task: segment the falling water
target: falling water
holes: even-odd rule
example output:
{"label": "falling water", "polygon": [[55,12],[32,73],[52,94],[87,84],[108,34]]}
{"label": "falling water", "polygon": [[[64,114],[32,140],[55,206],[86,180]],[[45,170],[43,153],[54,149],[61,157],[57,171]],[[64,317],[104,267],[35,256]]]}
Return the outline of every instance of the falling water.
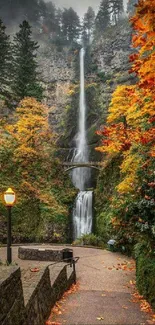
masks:
{"label": "falling water", "polygon": [[76,202],[73,213],[74,229],[74,237],[75,239],[80,237],[83,234],[90,234],[92,230],[92,191],[80,191],[76,199]]}
{"label": "falling water", "polygon": [[[90,168],[80,167],[82,168],[75,168],[72,173],[72,179],[73,183],[80,191],[76,199],[75,206],[73,213],[74,239],[79,238],[83,234],[87,234],[91,233],[92,227],[92,191],[85,191],[86,185],[88,184],[90,176]],[[88,148],[86,136],[86,104],[85,97],[84,74],[84,58],[85,54],[84,49],[81,49],[80,54],[80,90],[79,113],[79,130],[76,142],[76,149],[72,159],[73,162],[85,163],[89,161],[88,152]]]}

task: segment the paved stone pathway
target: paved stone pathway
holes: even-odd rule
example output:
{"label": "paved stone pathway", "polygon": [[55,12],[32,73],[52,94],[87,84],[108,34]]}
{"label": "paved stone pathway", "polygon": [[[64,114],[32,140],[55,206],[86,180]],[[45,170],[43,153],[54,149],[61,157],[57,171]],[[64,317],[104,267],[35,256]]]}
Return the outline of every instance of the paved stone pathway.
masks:
{"label": "paved stone pathway", "polygon": [[[71,325],[103,325],[145,325],[152,324],[150,320],[150,315],[141,311],[139,303],[132,302],[132,293],[134,292],[135,270],[133,260],[125,256],[118,253],[114,253],[104,250],[90,248],[74,247],[74,256],[81,257],[76,265],[77,277],[77,281],[80,289],[66,296],[62,301],[58,302],[60,309],[60,313],[52,315],[49,319],[49,324],[56,325],[56,323]],[[18,259],[18,247],[13,246],[13,261],[19,265],[23,270],[32,267],[40,267],[48,265],[50,262],[27,261]],[[5,260],[6,258],[6,247],[0,247],[0,259]]]}
{"label": "paved stone pathway", "polygon": [[132,302],[132,294],[134,291],[135,274],[134,261],[127,257],[118,253],[114,253],[104,250],[85,248],[74,248],[74,256],[79,256],[80,258],[76,266],[77,274],[77,280],[80,288],[74,293],[69,294],[67,297],[58,303],[60,307],[60,315],[53,315],[49,319],[52,325],[57,323],[69,325],[98,325],[102,324],[109,325],[140,325],[149,324],[150,320],[150,316],[140,310],[140,304]]}

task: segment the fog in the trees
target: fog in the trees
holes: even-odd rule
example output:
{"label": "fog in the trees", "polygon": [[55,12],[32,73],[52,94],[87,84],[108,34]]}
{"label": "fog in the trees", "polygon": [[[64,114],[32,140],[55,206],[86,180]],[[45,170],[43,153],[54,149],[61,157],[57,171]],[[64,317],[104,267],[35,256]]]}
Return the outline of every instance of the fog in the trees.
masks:
{"label": "fog in the trees", "polygon": [[[82,16],[86,12],[88,7],[91,6],[96,11],[97,11],[100,4],[101,0],[77,0],[79,1],[73,0],[53,0],[53,4],[54,2],[56,6],[62,7],[66,7],[66,8],[71,6],[75,10],[76,10],[79,15]],[[128,0],[123,0],[125,8],[127,8],[126,7]],[[48,1],[50,0],[45,0]]]}

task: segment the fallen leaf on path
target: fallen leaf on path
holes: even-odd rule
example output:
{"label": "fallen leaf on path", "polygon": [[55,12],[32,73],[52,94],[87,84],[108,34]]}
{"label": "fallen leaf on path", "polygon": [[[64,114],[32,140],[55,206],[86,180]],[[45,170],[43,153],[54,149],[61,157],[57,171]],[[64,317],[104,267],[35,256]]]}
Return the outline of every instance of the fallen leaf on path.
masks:
{"label": "fallen leaf on path", "polygon": [[104,320],[104,318],[102,317],[97,317],[97,320]]}
{"label": "fallen leaf on path", "polygon": [[135,281],[131,280],[130,279],[130,284],[133,285],[135,284]]}
{"label": "fallen leaf on path", "polygon": [[51,313],[49,317],[49,318],[45,324],[46,325],[62,325],[62,323],[56,322],[52,322],[51,319],[57,315],[60,315],[65,311],[64,306],[64,302],[66,301],[65,297],[66,298],[71,294],[73,294],[77,292],[79,288],[79,283],[75,283],[77,284],[73,284],[69,290],[64,293],[61,299],[57,302],[55,304],[51,311]]}
{"label": "fallen leaf on path", "polygon": [[31,268],[30,271],[33,272],[39,272],[39,268],[34,267],[36,268]]}
{"label": "fallen leaf on path", "polygon": [[127,265],[123,265],[122,268],[122,270],[126,270],[124,271],[128,270]]}
{"label": "fallen leaf on path", "polygon": [[141,311],[145,312],[146,313],[150,314],[150,315],[152,319],[148,320],[147,321],[148,324],[155,324],[155,313],[154,315],[151,307],[149,303],[145,300],[143,296],[138,293],[138,291],[134,291],[136,292],[132,294],[133,300],[132,298],[132,302],[136,303],[140,303],[140,307]]}
{"label": "fallen leaf on path", "polygon": [[107,268],[110,270],[112,270],[112,268],[110,267]]}
{"label": "fallen leaf on path", "polygon": [[124,288],[131,288],[129,284],[125,284],[127,285],[123,285]]}
{"label": "fallen leaf on path", "polygon": [[126,306],[122,306],[123,309],[128,309],[128,307]]}
{"label": "fallen leaf on path", "polygon": [[107,295],[105,294],[100,295],[103,297],[104,297]]}
{"label": "fallen leaf on path", "polygon": [[58,315],[61,315],[63,313],[60,311],[59,310]]}
{"label": "fallen leaf on path", "polygon": [[135,271],[135,263],[131,262],[125,262],[121,263],[117,263],[116,267],[114,264],[113,267],[113,268],[117,270],[130,271]]}

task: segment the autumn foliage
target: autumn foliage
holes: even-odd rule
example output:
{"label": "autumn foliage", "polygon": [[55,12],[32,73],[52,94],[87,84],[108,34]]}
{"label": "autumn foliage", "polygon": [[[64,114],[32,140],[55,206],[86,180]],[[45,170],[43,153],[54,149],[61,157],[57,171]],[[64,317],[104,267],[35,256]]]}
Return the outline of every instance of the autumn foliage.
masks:
{"label": "autumn foliage", "polygon": [[[16,183],[16,180],[14,178],[18,178],[17,181],[19,190],[25,195],[32,194],[36,197],[40,197],[43,186],[47,177],[47,172],[50,172],[50,167],[49,158],[51,143],[53,137],[53,133],[49,129],[47,117],[47,108],[33,98],[24,98],[19,105],[13,118],[12,123],[5,123],[3,126],[3,130],[1,140],[1,146],[5,152],[10,151],[10,159],[12,163],[12,168],[14,168],[12,175],[12,181]],[[5,165],[1,167],[6,170],[5,161],[1,161]],[[9,167],[9,158],[7,163]],[[10,172],[8,167],[8,174]]]}
{"label": "autumn foliage", "polygon": [[[32,236],[32,232],[36,233],[38,231],[42,233],[44,228],[43,224],[50,221],[51,226],[56,224],[54,223],[62,224],[66,227],[68,208],[66,202],[72,200],[72,190],[68,190],[68,193],[63,192],[64,182],[62,171],[58,159],[54,157],[55,147],[56,135],[51,128],[48,121],[48,108],[34,98],[28,97],[21,101],[13,114],[7,118],[2,118],[0,125],[0,167],[1,171],[0,176],[0,189],[1,197],[7,187],[11,186],[15,190],[17,198],[16,204],[14,208],[15,220],[19,232]],[[68,184],[66,179],[66,186]],[[0,204],[0,210],[2,206]]]}
{"label": "autumn foliage", "polygon": [[120,85],[115,91],[113,95],[109,110],[109,115],[107,121],[107,126],[102,130],[97,133],[104,137],[103,138],[101,146],[96,149],[111,155],[121,153],[123,156],[123,162],[121,168],[123,179],[118,188],[119,192],[126,192],[133,191],[136,184],[137,179],[136,175],[138,168],[142,167],[146,161],[149,166],[153,157],[155,157],[155,18],[154,5],[152,0],[141,0],[137,6],[137,10],[135,16],[131,18],[131,21],[134,31],[132,39],[132,46],[137,50],[135,54],[131,55],[130,60],[132,64],[131,72],[136,74],[138,78],[137,84],[132,86]]}
{"label": "autumn foliage", "polygon": [[[153,0],[139,0],[137,5],[135,14],[130,20],[133,28],[132,45],[133,49],[135,49],[135,53],[130,56],[131,68],[129,73],[133,73],[136,77],[137,81],[135,85],[121,85],[114,91],[109,109],[107,121],[107,125],[97,132],[102,137],[101,144],[96,150],[104,153],[104,159],[111,159],[115,157],[121,157],[121,161],[120,170],[121,174],[119,183],[116,188],[116,197],[111,198],[112,220],[115,229],[124,229],[128,226],[130,228],[127,237],[133,242],[136,238],[136,231],[144,232],[148,236],[149,240],[154,242],[155,230],[155,194],[154,190],[155,184],[154,172],[155,168],[155,77],[155,4]],[[154,243],[151,248],[154,249]]]}

